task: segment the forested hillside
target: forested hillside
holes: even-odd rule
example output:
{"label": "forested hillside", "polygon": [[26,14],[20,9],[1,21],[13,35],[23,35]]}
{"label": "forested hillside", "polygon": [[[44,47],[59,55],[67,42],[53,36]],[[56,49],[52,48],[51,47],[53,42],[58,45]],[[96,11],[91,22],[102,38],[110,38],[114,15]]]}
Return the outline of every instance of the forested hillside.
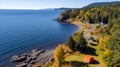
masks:
{"label": "forested hillside", "polygon": [[117,1],[113,2],[99,2],[90,4],[82,8],[86,8],[99,7],[111,5],[118,4],[120,3],[120,1]]}
{"label": "forested hillside", "polygon": [[86,22],[93,23],[97,23],[104,22],[102,21],[108,22],[108,19],[112,16],[114,18],[118,18],[118,16],[120,13],[119,8],[120,4],[117,4],[113,5],[100,7],[88,8],[89,9],[84,8],[82,9],[68,10],[64,12],[61,12],[61,14],[58,18],[58,20],[63,22],[64,21],[72,22],[75,21]]}
{"label": "forested hillside", "polygon": [[120,3],[115,4],[115,3],[107,6],[98,7],[88,8],[79,9],[71,10],[69,10],[61,13],[61,14],[58,18],[59,21],[62,22],[71,22],[69,23],[76,22],[77,20],[78,24],[80,22],[85,23],[83,22],[88,23],[101,24],[99,23],[103,22],[107,23],[107,27],[106,27],[102,30],[103,31],[99,33],[99,37],[98,48],[99,49],[98,54],[104,61],[108,67],[113,67],[119,64],[120,64]]}

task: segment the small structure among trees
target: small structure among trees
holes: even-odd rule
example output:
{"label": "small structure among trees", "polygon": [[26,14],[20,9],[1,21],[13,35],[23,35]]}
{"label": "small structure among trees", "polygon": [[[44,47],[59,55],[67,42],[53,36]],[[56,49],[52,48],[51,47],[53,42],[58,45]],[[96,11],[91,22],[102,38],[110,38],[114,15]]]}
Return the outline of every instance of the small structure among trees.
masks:
{"label": "small structure among trees", "polygon": [[107,26],[108,22],[107,24],[107,21],[105,21],[100,24],[103,26]]}
{"label": "small structure among trees", "polygon": [[89,43],[90,43],[94,42],[94,38],[93,37],[89,37],[88,39]]}
{"label": "small structure among trees", "polygon": [[74,37],[70,37],[66,44],[66,46],[67,46],[73,51],[81,51],[85,49],[87,44],[86,40],[83,35],[83,33],[84,32],[80,33],[76,41],[72,38]]}
{"label": "small structure among trees", "polygon": [[86,55],[83,59],[84,62],[90,64],[88,63],[92,63],[94,60],[94,59],[91,55]]}

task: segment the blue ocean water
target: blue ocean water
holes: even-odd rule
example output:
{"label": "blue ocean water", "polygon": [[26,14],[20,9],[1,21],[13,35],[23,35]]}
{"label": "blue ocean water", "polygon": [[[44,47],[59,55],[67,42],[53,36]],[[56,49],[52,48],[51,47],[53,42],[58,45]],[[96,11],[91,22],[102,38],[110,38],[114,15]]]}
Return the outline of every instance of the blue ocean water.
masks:
{"label": "blue ocean water", "polygon": [[54,21],[52,20],[59,16],[60,10],[0,10],[0,65],[5,65],[3,64],[9,63],[11,57],[16,54],[24,53],[33,49],[37,48],[44,49],[48,49],[53,48],[58,44],[66,42],[66,41],[78,28],[77,26],[70,24],[61,24],[56,21]]}

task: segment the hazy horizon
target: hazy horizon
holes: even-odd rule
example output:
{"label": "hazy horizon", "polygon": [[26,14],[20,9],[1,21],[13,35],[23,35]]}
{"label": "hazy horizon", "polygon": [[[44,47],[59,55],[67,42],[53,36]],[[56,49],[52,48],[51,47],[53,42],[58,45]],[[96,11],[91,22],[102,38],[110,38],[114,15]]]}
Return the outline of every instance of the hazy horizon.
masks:
{"label": "hazy horizon", "polygon": [[[20,0],[22,1],[14,0],[10,0],[12,1],[6,0],[1,0],[0,3],[0,9],[18,9],[22,10],[20,9],[24,10],[22,9],[29,10],[33,10],[46,9],[61,8],[82,8],[84,6],[88,5],[92,3],[99,2],[108,2],[117,1],[115,0],[93,0],[95,1],[87,0],[85,1],[81,0],[83,1],[77,0],[78,1],[70,0],[51,0],[53,1],[47,0],[42,1],[36,0],[37,1],[31,0]],[[120,0],[116,0],[119,1],[120,1]]]}

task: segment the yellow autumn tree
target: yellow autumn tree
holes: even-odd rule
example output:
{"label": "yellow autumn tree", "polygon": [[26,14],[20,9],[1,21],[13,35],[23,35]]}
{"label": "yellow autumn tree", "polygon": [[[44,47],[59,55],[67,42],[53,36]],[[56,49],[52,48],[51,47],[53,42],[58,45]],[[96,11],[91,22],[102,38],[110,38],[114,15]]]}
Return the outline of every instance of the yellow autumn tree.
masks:
{"label": "yellow autumn tree", "polygon": [[110,36],[109,35],[105,35],[99,38],[99,46],[101,50],[106,48],[104,47],[107,45],[105,45]]}
{"label": "yellow autumn tree", "polygon": [[62,45],[58,45],[55,50],[54,55],[55,62],[54,63],[53,67],[62,67],[62,62],[64,59],[64,50]]}
{"label": "yellow autumn tree", "polygon": [[98,48],[99,50],[97,52],[102,59],[105,55],[106,56],[108,55],[112,52],[110,50],[105,47],[107,46],[106,43],[110,37],[110,35],[103,35],[105,36],[101,36],[99,39],[99,43]]}

